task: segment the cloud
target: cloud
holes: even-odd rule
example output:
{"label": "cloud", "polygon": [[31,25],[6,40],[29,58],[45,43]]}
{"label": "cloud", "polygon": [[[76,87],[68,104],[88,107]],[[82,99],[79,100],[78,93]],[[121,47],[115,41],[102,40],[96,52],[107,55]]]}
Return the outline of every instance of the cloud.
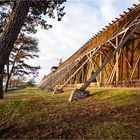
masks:
{"label": "cloud", "polygon": [[65,7],[66,14],[62,20],[61,22],[56,21],[56,19],[49,19],[48,22],[52,24],[53,28],[47,31],[46,31],[39,29],[36,35],[36,36],[39,40],[39,47],[41,51],[39,52],[40,57],[37,62],[35,59],[35,63],[41,65],[40,75],[38,79],[37,80],[38,83],[44,75],[50,72],[50,67],[58,65],[58,60],[55,59],[63,57],[65,61],[68,57],[69,57],[76,51],[88,40],[103,27],[109,22],[112,20],[120,14],[134,3],[138,1],[139,0],[85,0],[69,0],[69,1],[65,3],[66,9]]}

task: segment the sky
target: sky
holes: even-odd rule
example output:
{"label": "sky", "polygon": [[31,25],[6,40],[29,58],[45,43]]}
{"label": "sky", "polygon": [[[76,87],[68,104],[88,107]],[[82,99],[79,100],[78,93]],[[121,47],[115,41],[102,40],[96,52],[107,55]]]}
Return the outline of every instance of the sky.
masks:
{"label": "sky", "polygon": [[48,74],[51,70],[52,65],[53,66],[58,66],[59,60],[56,60],[62,58],[63,60],[64,61],[77,51],[83,45],[93,36],[100,30],[117,17],[125,11],[128,12],[127,8],[128,8],[132,7],[133,3],[137,3],[140,1],[138,0],[66,0],[68,1],[64,4],[65,6],[65,10],[66,14],[60,22],[55,19],[49,19],[48,22],[50,24],[54,27],[48,30],[38,29],[38,31],[35,35],[35,36],[39,41],[39,46],[40,50],[39,54],[39,58],[31,61],[32,64],[41,66],[41,68],[39,72],[39,77],[35,79],[38,84],[44,76]]}

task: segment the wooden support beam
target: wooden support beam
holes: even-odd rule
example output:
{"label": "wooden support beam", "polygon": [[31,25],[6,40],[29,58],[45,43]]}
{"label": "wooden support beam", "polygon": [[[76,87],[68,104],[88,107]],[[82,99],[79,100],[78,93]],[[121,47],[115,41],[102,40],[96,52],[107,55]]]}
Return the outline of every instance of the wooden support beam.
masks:
{"label": "wooden support beam", "polygon": [[[102,64],[102,60],[103,62],[102,58],[103,52],[101,47],[100,52],[100,67]],[[102,79],[103,81],[102,75],[102,71],[100,71],[100,76],[99,80],[100,78],[99,82],[100,80],[99,86],[103,85],[102,84]]]}
{"label": "wooden support beam", "polygon": [[[97,55],[94,60],[93,62],[92,57],[89,59],[91,63],[91,68],[94,73],[96,71],[95,66],[97,58]],[[96,80],[98,84],[99,82],[98,77],[96,77]],[[92,73],[91,72],[91,74],[92,74]]]}
{"label": "wooden support beam", "polygon": [[111,45],[112,46],[116,49],[116,45],[114,45],[110,40],[108,41]]}
{"label": "wooden support beam", "polygon": [[130,73],[130,77],[129,80],[132,80],[134,73],[138,64],[140,59],[140,55],[139,55],[136,61],[136,63],[135,63],[133,68],[132,69]]}
{"label": "wooden support beam", "polygon": [[131,68],[132,68],[130,63],[123,50],[122,53],[127,63],[131,70]]}
{"label": "wooden support beam", "polygon": [[116,57],[115,55],[115,59],[118,59],[114,61],[116,61],[112,70],[109,76],[108,77],[107,83],[109,84],[112,83],[114,77],[116,72],[117,62],[119,59],[121,55],[121,49],[120,51],[117,58]]}
{"label": "wooden support beam", "polygon": [[[119,50],[116,54],[116,82],[120,81],[119,80]],[[116,48],[118,48],[119,44],[118,37],[116,37]]]}
{"label": "wooden support beam", "polygon": [[[107,54],[102,50],[103,55],[104,53],[105,58],[107,58]],[[113,68],[113,65],[109,62],[110,67]]]}

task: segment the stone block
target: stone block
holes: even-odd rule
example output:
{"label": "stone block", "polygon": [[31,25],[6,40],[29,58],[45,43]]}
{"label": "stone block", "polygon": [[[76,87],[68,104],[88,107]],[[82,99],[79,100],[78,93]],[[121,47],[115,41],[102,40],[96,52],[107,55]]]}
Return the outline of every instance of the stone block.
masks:
{"label": "stone block", "polygon": [[84,98],[90,95],[89,91],[82,90],[78,89],[74,89],[76,90],[72,91],[71,96],[70,94],[69,102],[80,99]]}
{"label": "stone block", "polygon": [[53,94],[63,93],[64,92],[63,89],[56,88],[56,90],[55,88]]}

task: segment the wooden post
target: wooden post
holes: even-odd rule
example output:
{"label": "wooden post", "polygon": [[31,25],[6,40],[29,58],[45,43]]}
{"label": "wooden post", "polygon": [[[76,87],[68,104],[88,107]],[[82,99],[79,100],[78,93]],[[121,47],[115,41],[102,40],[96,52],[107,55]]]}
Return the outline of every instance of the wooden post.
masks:
{"label": "wooden post", "polygon": [[[129,62],[130,61],[126,62],[126,80],[128,80],[129,74],[129,67],[128,66]],[[126,57],[128,60],[128,47],[126,47]],[[131,68],[131,65],[130,66]]]}
{"label": "wooden post", "polygon": [[[99,78],[100,76],[99,82],[99,86],[103,85],[102,84],[102,79],[103,81],[102,76],[102,71],[100,71],[100,75]],[[100,54],[100,67],[102,64],[102,49],[101,47]]]}
{"label": "wooden post", "polygon": [[[119,50],[116,54],[116,84],[119,80]],[[119,44],[118,39],[118,35],[116,38],[116,47],[117,49]]]}
{"label": "wooden post", "polygon": [[131,71],[130,77],[129,80],[132,80],[134,73],[139,62],[140,58],[140,57],[139,55]]}

